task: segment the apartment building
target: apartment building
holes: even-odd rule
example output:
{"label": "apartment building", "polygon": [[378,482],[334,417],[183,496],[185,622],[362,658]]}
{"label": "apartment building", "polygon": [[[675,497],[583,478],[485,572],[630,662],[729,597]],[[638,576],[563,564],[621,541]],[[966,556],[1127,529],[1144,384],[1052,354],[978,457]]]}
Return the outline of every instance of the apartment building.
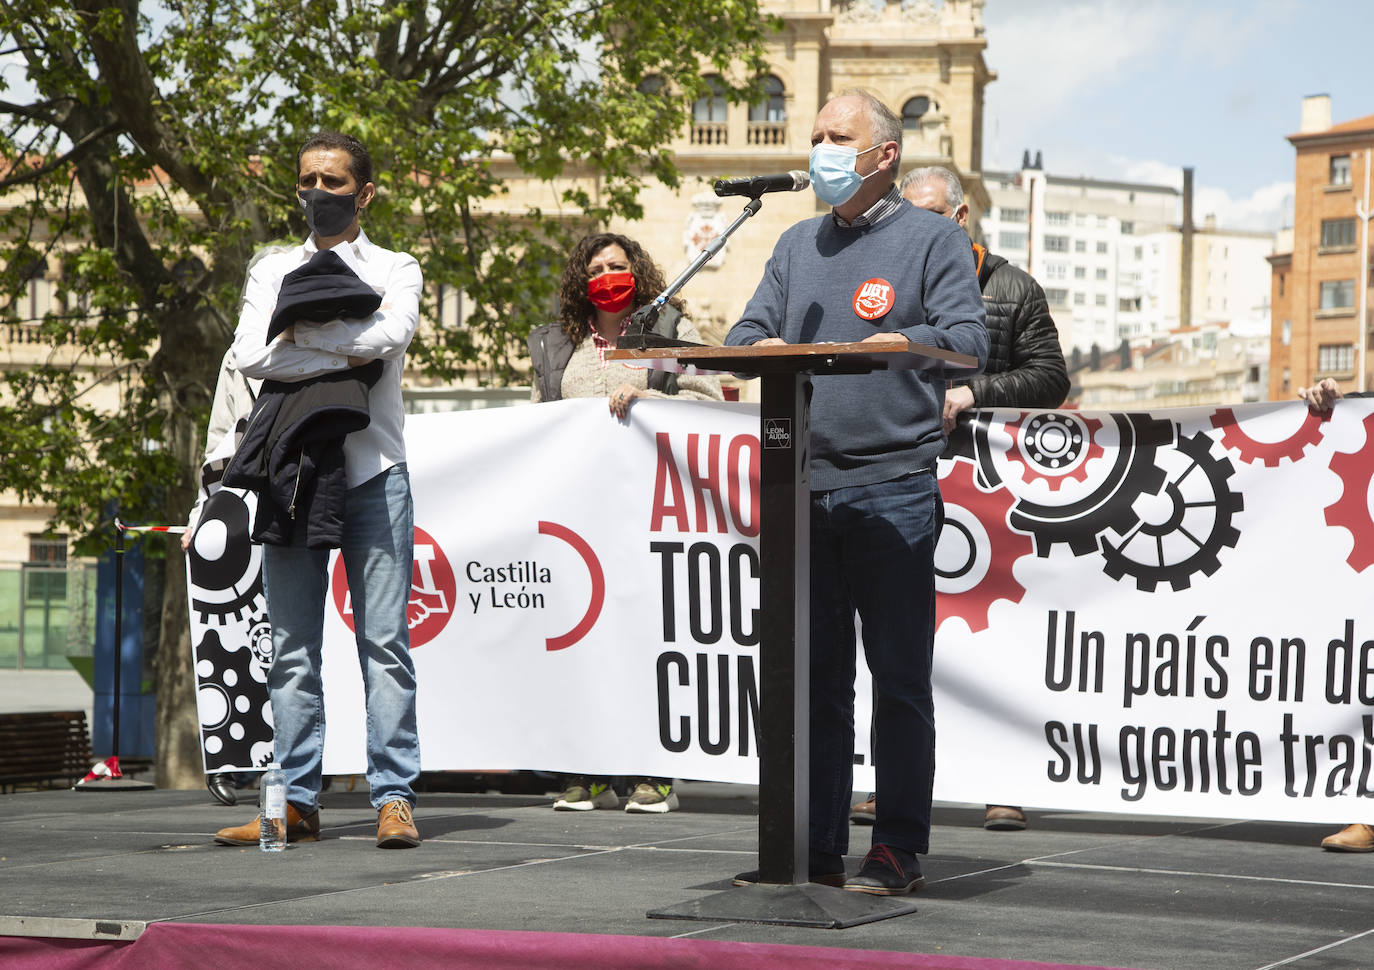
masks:
{"label": "apartment building", "polygon": [[1192,170],[1181,170],[1182,191],[1168,186],[1046,174],[1040,153],[1025,153],[1019,173],[984,172],[992,204],[983,222],[983,236],[991,249],[1033,274],[1043,285],[1066,350],[1115,349],[1123,339],[1138,347],[1152,345],[1177,329],[1226,323],[1234,335],[1266,333],[1268,328],[1269,293],[1267,257],[1272,249],[1272,234],[1223,228],[1210,213],[1196,226],[1192,216]]}
{"label": "apartment building", "polygon": [[984,172],[992,205],[982,224],[986,244],[995,252],[1032,274],[1043,285],[1065,349],[1114,348],[1123,337],[1146,333],[1152,281],[1147,271],[1152,253],[1150,239],[1179,222],[1180,193],[1173,187],[1046,174],[1040,152],[1025,152],[1020,172]]}
{"label": "apartment building", "polygon": [[1371,158],[1374,154],[1374,114],[1333,125],[1330,98],[1324,94],[1304,98],[1299,132],[1288,137],[1296,152],[1293,222],[1280,247],[1270,258],[1272,315],[1269,392],[1271,399],[1290,399],[1297,389],[1331,377],[1347,392],[1374,388],[1371,377],[1369,288],[1371,280]]}

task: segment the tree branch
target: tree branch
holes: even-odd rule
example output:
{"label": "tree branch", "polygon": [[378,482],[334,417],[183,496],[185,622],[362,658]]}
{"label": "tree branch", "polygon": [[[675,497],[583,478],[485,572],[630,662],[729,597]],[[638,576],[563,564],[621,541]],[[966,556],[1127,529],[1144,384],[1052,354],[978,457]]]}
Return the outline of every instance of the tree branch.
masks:
{"label": "tree branch", "polygon": [[[160,166],[181,186],[191,194],[224,202],[213,181],[202,171],[184,160],[181,133],[173,131],[158,114],[156,107],[164,102],[138,44],[135,6],[119,0],[75,0],[74,7],[79,13],[84,38],[90,46],[112,105],[124,128],[156,164]],[[112,18],[117,24],[117,30],[111,32],[106,22]]]}
{"label": "tree branch", "polygon": [[0,101],[0,113],[16,115],[51,126],[59,125],[59,116],[46,113],[40,110],[60,103],[73,101],[70,97],[48,99],[37,104],[25,105],[17,104],[5,101]]}
{"label": "tree branch", "polygon": [[[78,161],[97,143],[106,137],[119,131],[121,126],[116,122],[110,122],[90,132],[75,143],[70,150],[40,167],[31,169],[21,174],[0,179],[0,192],[21,185],[37,181],[50,173],[71,163]],[[17,159],[13,165],[20,164]]]}

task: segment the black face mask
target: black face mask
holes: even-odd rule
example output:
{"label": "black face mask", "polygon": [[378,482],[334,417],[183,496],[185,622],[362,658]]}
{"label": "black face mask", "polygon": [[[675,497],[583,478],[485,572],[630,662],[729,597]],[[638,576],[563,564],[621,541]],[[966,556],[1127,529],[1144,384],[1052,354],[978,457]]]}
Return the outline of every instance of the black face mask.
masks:
{"label": "black face mask", "polygon": [[321,189],[298,190],[298,197],[309,227],[317,237],[331,237],[340,235],[348,229],[358,211],[357,203],[357,193],[337,194]]}

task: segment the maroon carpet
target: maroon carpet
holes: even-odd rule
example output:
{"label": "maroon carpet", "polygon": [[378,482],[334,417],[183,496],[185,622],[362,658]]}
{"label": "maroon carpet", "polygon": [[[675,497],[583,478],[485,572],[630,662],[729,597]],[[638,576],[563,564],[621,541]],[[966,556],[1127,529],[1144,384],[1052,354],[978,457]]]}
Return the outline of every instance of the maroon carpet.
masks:
{"label": "maroon carpet", "polygon": [[472,968],[476,970],[745,970],[858,970],[862,968],[915,968],[919,970],[1086,970],[1061,964],[801,946],[605,935],[414,928],[330,926],[278,926],[154,923],[133,943],[0,936],[0,966],[39,970],[179,970],[190,967],[212,970],[291,970],[365,968]]}

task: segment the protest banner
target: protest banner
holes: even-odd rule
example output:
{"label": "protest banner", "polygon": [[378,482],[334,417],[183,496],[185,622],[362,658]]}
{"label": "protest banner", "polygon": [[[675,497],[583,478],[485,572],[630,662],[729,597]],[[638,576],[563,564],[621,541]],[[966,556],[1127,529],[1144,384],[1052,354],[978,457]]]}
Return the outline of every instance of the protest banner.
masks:
{"label": "protest banner", "polygon": [[[947,519],[936,554],[938,610],[935,671],[938,799],[1155,814],[1342,822],[1365,817],[1374,803],[1374,649],[1371,403],[1351,399],[1322,421],[1298,403],[1120,413],[980,410],[958,428],[938,466]],[[410,417],[406,441],[416,502],[416,556],[410,620],[425,770],[498,768],[756,782],[758,707],[758,417],[752,406],[679,401],[638,401],[626,423],[609,416],[602,400]],[[260,766],[270,749],[270,712],[265,701],[261,583],[222,568],[214,589],[191,590],[207,768]],[[364,724],[347,586],[335,556],[325,625],[326,773],[362,772]],[[856,790],[873,786],[868,744],[869,687],[861,662],[856,689]],[[226,538],[222,557],[251,571],[257,557]]]}

